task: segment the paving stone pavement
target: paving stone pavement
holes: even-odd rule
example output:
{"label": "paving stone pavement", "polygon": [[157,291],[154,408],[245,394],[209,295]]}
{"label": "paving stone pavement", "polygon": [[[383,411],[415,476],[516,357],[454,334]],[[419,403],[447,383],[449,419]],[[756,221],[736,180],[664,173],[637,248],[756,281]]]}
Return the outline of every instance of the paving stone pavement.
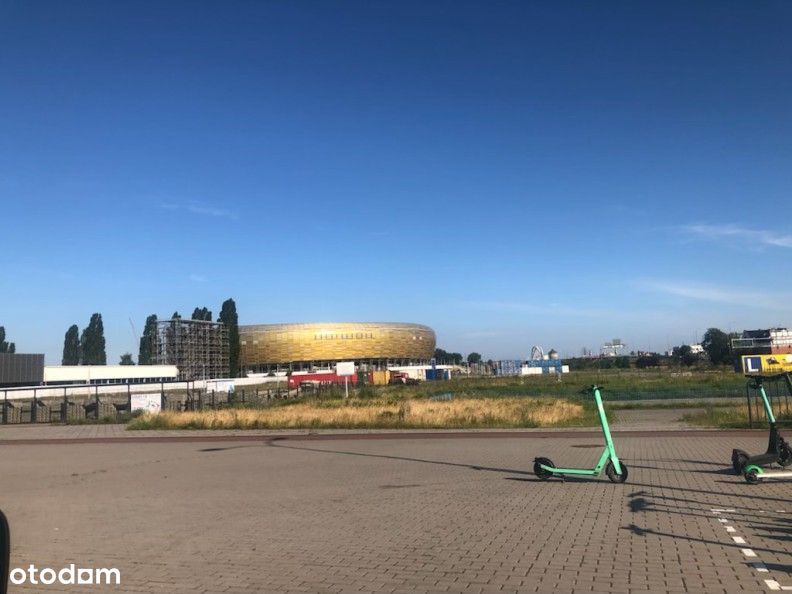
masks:
{"label": "paving stone pavement", "polygon": [[[454,438],[298,440],[264,439],[260,442],[88,443],[5,446],[0,461],[0,505],[12,522],[12,567],[63,567],[72,562],[83,567],[117,567],[121,572],[121,586],[11,586],[11,592],[357,592],[769,592],[772,584],[792,587],[792,506],[788,481],[749,486],[727,470],[732,447],[758,451],[766,441],[764,434],[735,436],[725,432],[685,437],[617,437],[617,449],[630,467],[627,484],[613,485],[606,478],[540,482],[531,473],[534,455],[550,456],[558,465],[593,466],[600,452],[601,439],[569,432],[553,437]],[[758,571],[753,564],[761,561],[767,571]]]}

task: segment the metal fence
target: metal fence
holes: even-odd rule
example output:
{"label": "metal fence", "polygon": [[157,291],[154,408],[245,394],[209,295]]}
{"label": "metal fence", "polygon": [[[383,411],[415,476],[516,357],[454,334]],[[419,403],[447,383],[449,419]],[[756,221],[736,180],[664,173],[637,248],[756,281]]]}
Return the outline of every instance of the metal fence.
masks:
{"label": "metal fence", "polygon": [[162,410],[181,411],[212,409],[239,406],[264,406],[268,403],[299,395],[299,391],[289,391],[285,386],[277,385],[247,386],[232,392],[221,391],[204,387],[196,387],[196,382],[167,382],[167,383],[76,386],[48,386],[0,389],[0,421],[3,425],[35,423],[75,423],[95,421],[114,422],[132,414],[132,399],[135,394],[159,394]]}
{"label": "metal fence", "polygon": [[[792,425],[792,379],[789,373],[765,378],[763,382],[765,390],[778,425]],[[749,381],[745,390],[745,396],[747,403],[749,424],[750,428],[767,424],[768,420],[759,389]]]}

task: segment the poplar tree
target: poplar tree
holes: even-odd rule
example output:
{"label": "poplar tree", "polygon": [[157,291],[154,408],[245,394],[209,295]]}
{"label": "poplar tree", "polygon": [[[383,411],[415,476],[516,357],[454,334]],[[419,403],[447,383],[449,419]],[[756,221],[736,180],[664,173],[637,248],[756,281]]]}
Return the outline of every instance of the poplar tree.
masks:
{"label": "poplar tree", "polygon": [[87,365],[106,365],[106,344],[104,334],[102,318],[101,313],[94,313],[91,317],[89,324],[82,332],[81,339],[82,364]]}
{"label": "poplar tree", "polygon": [[81,347],[80,343],[79,330],[78,326],[75,324],[68,328],[64,338],[64,342],[62,358],[62,365],[79,365],[81,357]]}
{"label": "poplar tree", "polygon": [[142,335],[140,339],[138,361],[138,365],[149,365],[153,364],[153,346],[155,337],[157,330],[157,317],[155,313],[147,317]]}
{"label": "poplar tree", "polygon": [[229,372],[232,377],[236,377],[239,372],[239,362],[240,344],[238,322],[238,316],[235,303],[233,299],[230,298],[223,302],[218,322],[223,322],[228,329],[229,343]]}
{"label": "poplar tree", "polygon": [[7,353],[11,354],[15,353],[15,343],[10,343],[5,340],[6,336],[6,332],[4,327],[0,325],[0,353]]}
{"label": "poplar tree", "polygon": [[212,312],[205,307],[201,308],[196,307],[193,312],[191,318],[192,320],[207,321],[212,321]]}

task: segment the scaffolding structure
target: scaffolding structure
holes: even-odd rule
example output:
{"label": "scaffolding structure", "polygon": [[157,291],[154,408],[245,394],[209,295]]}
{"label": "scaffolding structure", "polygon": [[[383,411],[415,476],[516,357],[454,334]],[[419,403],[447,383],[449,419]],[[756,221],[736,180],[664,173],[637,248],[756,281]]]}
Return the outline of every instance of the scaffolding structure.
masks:
{"label": "scaffolding structure", "polygon": [[167,321],[158,321],[156,331],[153,336],[152,357],[153,364],[174,365],[178,368],[178,380],[188,380],[209,379],[229,377],[229,336],[228,329],[222,322],[215,322],[175,318]]}

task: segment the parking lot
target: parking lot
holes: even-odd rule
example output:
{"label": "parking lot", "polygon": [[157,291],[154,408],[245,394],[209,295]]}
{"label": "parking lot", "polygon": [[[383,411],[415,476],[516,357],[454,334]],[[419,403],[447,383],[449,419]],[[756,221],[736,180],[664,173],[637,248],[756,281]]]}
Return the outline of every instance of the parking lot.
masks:
{"label": "parking lot", "polygon": [[756,452],[766,444],[765,433],[691,432],[615,435],[617,449],[630,468],[627,484],[612,484],[606,478],[538,481],[531,472],[534,456],[549,456],[559,466],[594,466],[603,441],[595,432],[555,432],[448,435],[310,437],[229,439],[195,437],[193,441],[133,439],[120,443],[100,439],[65,442],[24,442],[2,445],[0,505],[11,521],[13,545],[11,567],[62,567],[69,565],[119,568],[121,586],[11,586],[11,591],[248,592],[434,591],[623,592],[765,592],[792,589],[792,507],[789,481],[749,486],[728,467],[733,446]]}

